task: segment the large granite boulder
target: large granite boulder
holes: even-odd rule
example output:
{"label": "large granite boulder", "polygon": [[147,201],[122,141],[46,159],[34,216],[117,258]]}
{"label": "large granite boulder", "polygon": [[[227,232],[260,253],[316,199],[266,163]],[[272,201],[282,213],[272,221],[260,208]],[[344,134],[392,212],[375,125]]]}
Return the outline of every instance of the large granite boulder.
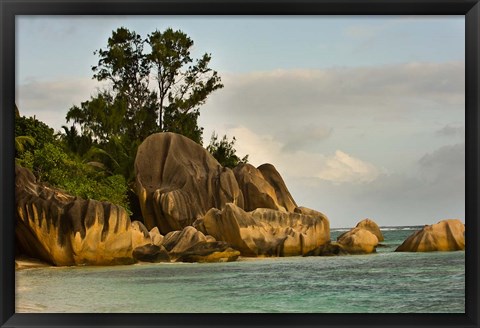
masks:
{"label": "large granite boulder", "polygon": [[230,247],[229,243],[222,241],[216,241],[215,238],[209,235],[205,235],[192,226],[188,226],[180,231],[173,231],[165,235],[162,246],[168,251],[171,259],[177,262],[227,262],[234,261],[239,257],[240,252]]}
{"label": "large granite boulder", "polygon": [[459,219],[447,219],[432,225],[425,225],[422,229],[415,232],[406,239],[395,251],[398,252],[417,252],[440,251],[450,251],[465,250],[465,226]]}
{"label": "large granite boulder", "polygon": [[198,220],[193,224],[199,231],[212,236],[217,240],[226,241],[235,249],[239,250],[243,256],[287,256],[302,255],[329,241],[329,222],[326,216],[319,212],[311,210],[310,215],[283,212],[271,209],[261,208],[248,212],[235,205],[230,203],[221,210],[214,208],[207,212],[204,218]]}
{"label": "large granite boulder", "polygon": [[360,227],[356,227],[341,235],[337,239],[337,243],[341,246],[343,250],[349,254],[367,254],[371,253],[376,252],[376,248],[379,242],[377,236],[368,230]]}
{"label": "large granite boulder", "polygon": [[226,203],[234,203],[243,208],[243,197],[232,170],[222,167],[211,154],[198,144],[184,136],[172,133],[156,133],[146,138],[138,148],[135,161],[136,189],[146,227],[151,229],[157,226],[162,234],[166,234],[171,231],[181,230],[185,227],[190,225],[197,219],[204,216],[207,211],[212,208],[223,208]]}
{"label": "large granite boulder", "polygon": [[[289,212],[294,212],[297,207],[297,205],[295,201],[291,195],[283,179],[279,173],[276,169],[272,164],[267,163],[259,166],[258,169],[261,173],[266,181],[272,186],[275,191],[276,198],[278,206],[281,206]],[[246,202],[246,198],[244,195],[244,202]]]}
{"label": "large granite boulder", "polygon": [[132,224],[125,209],[110,203],[83,199],[72,196],[60,190],[38,183],[34,175],[27,169],[16,166],[15,206],[16,218],[15,232],[17,245],[22,253],[58,266],[67,265],[106,265],[135,263],[132,252],[135,247],[151,243],[148,232],[140,222]]}
{"label": "large granite boulder", "polygon": [[356,226],[356,227],[365,229],[369,231],[375,235],[378,239],[379,242],[384,241],[384,237],[378,225],[373,220],[366,218],[358,223]]}
{"label": "large granite boulder", "polygon": [[162,244],[168,252],[175,256],[183,252],[201,242],[206,242],[207,240],[205,235],[192,226],[186,226],[183,230],[177,231],[172,231],[165,235],[164,239]]}
{"label": "large granite boulder", "polygon": [[297,206],[290,194],[281,176],[271,164],[264,164],[256,168],[250,164],[240,164],[233,170],[239,186],[242,192],[244,200],[243,207],[246,211],[252,211],[258,208],[266,208],[273,209],[285,212],[293,212]]}

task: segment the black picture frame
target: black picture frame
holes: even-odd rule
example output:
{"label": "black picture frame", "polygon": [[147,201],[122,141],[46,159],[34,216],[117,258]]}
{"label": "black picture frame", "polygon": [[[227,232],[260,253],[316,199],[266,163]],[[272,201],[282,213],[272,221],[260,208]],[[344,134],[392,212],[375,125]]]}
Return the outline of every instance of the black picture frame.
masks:
{"label": "black picture frame", "polygon": [[[279,0],[272,1],[260,0],[143,0],[139,1],[127,0],[74,1],[56,0],[0,0],[1,37],[0,140],[1,144],[0,181],[1,185],[0,204],[1,213],[0,220],[0,327],[7,327],[155,327],[215,327],[219,326],[260,327],[271,326],[330,327],[479,327],[479,244],[478,205],[480,201],[478,193],[479,137],[479,100],[480,5],[478,0]],[[14,112],[9,109],[14,107],[15,88],[15,15],[88,15],[150,15],[154,14],[217,15],[322,15],[330,14],[359,15],[465,15],[466,29],[466,117],[466,218],[466,293],[465,314],[187,314],[15,314],[14,223]]]}

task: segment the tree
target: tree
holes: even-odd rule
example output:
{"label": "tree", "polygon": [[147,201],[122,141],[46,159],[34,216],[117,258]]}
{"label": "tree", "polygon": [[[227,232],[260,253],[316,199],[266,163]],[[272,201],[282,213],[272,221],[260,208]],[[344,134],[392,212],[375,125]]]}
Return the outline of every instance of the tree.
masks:
{"label": "tree", "polygon": [[63,125],[62,128],[64,133],[60,135],[60,139],[64,144],[64,148],[69,151],[73,154],[81,158],[93,147],[95,143],[92,138],[90,133],[79,134],[77,128],[73,125],[69,127]]}
{"label": "tree", "polygon": [[[194,62],[190,52],[194,43],[184,32],[167,29],[163,32],[157,31],[150,34],[144,39],[134,31],[121,27],[112,32],[112,36],[108,39],[106,48],[95,51],[99,58],[98,64],[92,68],[96,80],[110,82],[111,89],[102,91],[79,105],[71,107],[66,116],[67,122],[72,121],[80,126],[82,134],[92,138],[96,147],[103,149],[108,156],[104,156],[97,152],[97,159],[103,158],[107,167],[123,174],[127,180],[133,179],[133,163],[138,145],[150,134],[161,131],[168,131],[182,134],[202,145],[203,130],[197,123],[200,112],[199,107],[203,105],[210,94],[223,86],[217,72],[208,67],[212,56],[206,53]],[[150,76],[154,77],[157,85],[150,84]],[[69,147],[76,148],[71,143]]]}
{"label": "tree", "polygon": [[[195,122],[198,115],[198,107],[204,104],[209,94],[223,86],[217,72],[208,67],[212,56],[206,53],[193,64],[190,51],[194,44],[193,40],[181,31],[169,28],[162,32],[157,30],[149,35],[147,39],[152,51],[147,57],[154,71],[158,87],[158,124],[161,130],[176,132],[177,127],[167,120],[163,120],[165,114],[174,117],[188,118],[190,123]],[[169,112],[164,113],[167,107]]]}
{"label": "tree", "polygon": [[211,137],[210,143],[206,148],[217,160],[222,166],[232,168],[236,167],[239,164],[248,162],[248,155],[247,155],[240,159],[236,154],[236,150],[234,149],[234,145],[236,141],[235,137],[232,138],[232,141],[228,141],[227,135],[224,135],[222,139],[218,140],[218,135],[214,132]]}
{"label": "tree", "polygon": [[20,151],[32,151],[37,148],[41,148],[47,143],[51,143],[56,141],[56,137],[53,129],[44,123],[36,119],[36,117],[27,117],[18,115],[15,119],[15,135],[17,146],[20,146]]}

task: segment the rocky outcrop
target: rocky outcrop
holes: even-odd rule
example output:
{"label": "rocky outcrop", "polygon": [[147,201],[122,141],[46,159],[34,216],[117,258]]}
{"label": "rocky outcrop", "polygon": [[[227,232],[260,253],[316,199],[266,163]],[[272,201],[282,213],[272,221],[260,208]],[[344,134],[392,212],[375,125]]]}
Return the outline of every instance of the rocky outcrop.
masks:
{"label": "rocky outcrop", "polygon": [[135,262],[132,252],[134,248],[151,243],[150,237],[144,226],[139,222],[132,224],[127,213],[123,208],[110,203],[83,199],[74,197],[60,190],[38,183],[30,171],[16,165],[16,184],[15,191],[16,203],[15,207],[16,217],[15,235],[17,244],[22,253],[58,266],[67,265],[101,265],[126,264]]}
{"label": "rocky outcrop", "polygon": [[356,227],[365,229],[369,231],[375,235],[378,239],[379,243],[380,242],[384,241],[384,237],[378,225],[372,220],[367,218],[359,222],[356,226]]}
{"label": "rocky outcrop", "polygon": [[415,232],[406,239],[395,251],[398,252],[418,252],[441,251],[450,251],[465,250],[465,226],[459,219],[447,219],[432,225],[426,225],[420,230]]}
{"label": "rocky outcrop", "polygon": [[[275,192],[277,206],[281,206],[289,212],[294,212],[297,207],[297,205],[295,201],[291,195],[283,179],[279,173],[273,165],[267,163],[261,165],[257,168],[261,173],[264,178],[273,188]],[[246,198],[244,195],[244,202],[246,202]]]}
{"label": "rocky outcrop", "polygon": [[136,189],[146,227],[151,229],[157,226],[162,234],[166,234],[171,231],[181,230],[185,227],[190,225],[197,219],[204,216],[207,211],[212,208],[223,208],[226,203],[234,203],[243,208],[243,197],[233,173],[230,169],[222,167],[211,154],[198,144],[183,136],[172,133],[157,133],[146,138],[138,148],[137,155],[135,161]]}
{"label": "rocky outcrop", "polygon": [[160,246],[151,244],[140,246],[135,248],[132,254],[135,260],[145,262],[150,262],[154,263],[163,262],[170,262],[170,257],[168,253],[165,248],[161,244]]}
{"label": "rocky outcrop", "polygon": [[168,252],[174,256],[182,253],[193,246],[199,243],[207,241],[206,236],[195,228],[191,226],[186,226],[183,230],[179,231],[173,231],[164,236],[163,245]]}
{"label": "rocky outcrop", "polygon": [[[375,222],[369,219],[366,219],[359,222],[356,227],[338,236],[336,241],[331,241],[312,250],[303,255],[306,256],[329,256],[346,255],[367,254],[376,252],[376,249],[379,244],[379,235],[383,242],[383,235]],[[302,212],[308,213],[309,209],[303,209]],[[295,210],[300,212],[300,209]]]}
{"label": "rocky outcrop", "polygon": [[321,213],[311,210],[310,215],[283,212],[270,209],[261,208],[250,212],[246,212],[234,204],[227,204],[223,210],[215,209],[208,211],[204,218],[196,221],[193,225],[205,234],[209,234],[218,240],[225,241],[235,249],[239,250],[243,256],[287,256],[302,255],[328,242],[330,232],[328,218]]}
{"label": "rocky outcrop", "polygon": [[349,254],[367,254],[371,253],[376,252],[376,248],[379,242],[377,236],[368,230],[364,229],[365,228],[356,227],[338,237],[337,240],[338,244],[343,248],[343,250]]}
{"label": "rocky outcrop", "polygon": [[186,250],[177,258],[176,262],[197,262],[201,263],[208,262],[229,262],[236,261],[240,255],[240,252],[229,247],[228,243],[221,241],[208,241],[199,243]]}
{"label": "rocky outcrop", "polygon": [[274,167],[270,164],[265,164],[257,168],[249,164],[240,164],[233,170],[239,186],[242,192],[244,199],[244,209],[247,211],[252,211],[258,208],[266,208],[273,209],[285,212],[287,211],[292,212],[297,207],[294,201],[285,185],[284,181]]}
{"label": "rocky outcrop", "polygon": [[214,237],[208,235],[206,236],[201,232],[192,226],[186,226],[183,230],[170,232],[164,238],[163,245],[173,260],[177,262],[227,262],[234,261],[240,256],[240,252],[230,247],[229,243],[222,241],[216,241]]}
{"label": "rocky outcrop", "polygon": [[304,254],[304,256],[334,256],[345,255],[349,255],[349,254],[343,246],[337,242],[331,241],[326,244],[318,247]]}
{"label": "rocky outcrop", "polygon": [[158,229],[158,227],[154,227],[149,233],[151,239],[151,243],[158,246],[162,244],[163,242],[164,236],[161,235]]}

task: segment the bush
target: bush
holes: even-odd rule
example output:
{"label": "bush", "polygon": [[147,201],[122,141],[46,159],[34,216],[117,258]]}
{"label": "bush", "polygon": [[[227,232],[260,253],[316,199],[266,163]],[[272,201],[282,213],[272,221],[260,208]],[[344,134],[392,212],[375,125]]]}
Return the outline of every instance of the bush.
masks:
{"label": "bush", "polygon": [[105,172],[89,165],[76,161],[64,152],[60,146],[48,142],[43,148],[36,149],[33,153],[27,152],[17,163],[31,169],[36,176],[39,182],[45,182],[55,187],[65,190],[67,193],[87,199],[94,199],[100,201],[108,201],[123,207],[129,212],[129,206],[127,196],[128,187],[123,176],[119,175],[108,176]]}
{"label": "bush", "polygon": [[218,140],[218,135],[214,132],[212,135],[210,142],[206,149],[213,155],[222,166],[230,168],[233,168],[239,164],[248,162],[248,154],[241,159],[236,155],[236,150],[234,149],[234,145],[236,141],[236,137],[233,137],[232,141],[228,141],[227,137],[225,134],[222,139]]}

